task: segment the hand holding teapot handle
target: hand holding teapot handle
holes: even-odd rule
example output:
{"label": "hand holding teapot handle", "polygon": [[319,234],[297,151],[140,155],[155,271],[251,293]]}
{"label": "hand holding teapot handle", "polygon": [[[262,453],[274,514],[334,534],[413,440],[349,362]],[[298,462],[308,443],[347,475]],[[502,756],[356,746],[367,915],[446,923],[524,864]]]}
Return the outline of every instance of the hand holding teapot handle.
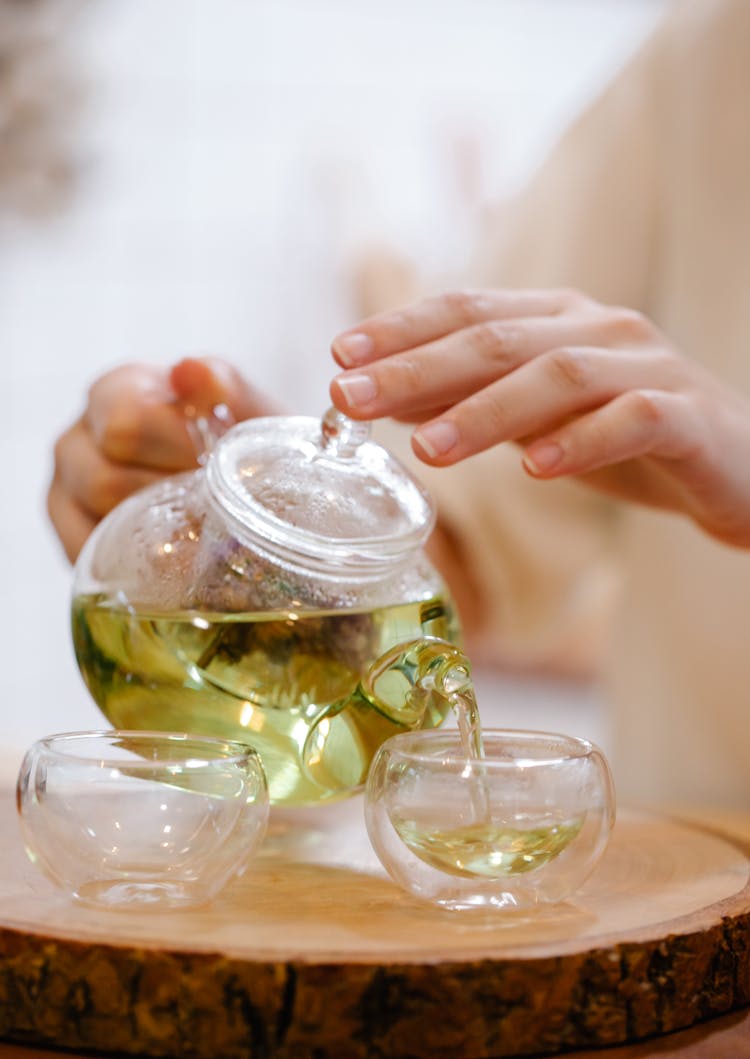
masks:
{"label": "hand holding teapot handle", "polygon": [[210,431],[216,434],[233,422],[259,415],[274,414],[279,409],[249,384],[232,366],[217,358],[186,358],[171,367],[133,363],[120,366],[96,379],[89,391],[83,414],[56,442],[54,475],[47,497],[48,514],[70,560],[74,561],[86,539],[99,520],[127,496],[167,475],[194,468],[207,447]]}

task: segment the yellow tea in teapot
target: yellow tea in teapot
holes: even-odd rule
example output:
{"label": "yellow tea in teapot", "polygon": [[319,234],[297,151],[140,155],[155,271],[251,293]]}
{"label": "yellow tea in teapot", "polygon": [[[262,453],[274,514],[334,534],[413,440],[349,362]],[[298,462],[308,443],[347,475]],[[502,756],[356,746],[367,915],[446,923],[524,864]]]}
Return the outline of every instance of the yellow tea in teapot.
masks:
{"label": "yellow tea in teapot", "polygon": [[[458,631],[451,604],[443,597],[363,611],[312,612],[304,609],[262,613],[146,612],[102,596],[80,594],[73,602],[73,636],[77,659],[86,683],[105,716],[116,728],[192,732],[250,743],[261,755],[273,803],[304,804],[342,796],[364,783],[373,755],[385,739],[409,726],[380,711],[359,684],[368,666],[396,644],[426,636],[455,641]],[[429,706],[421,726],[438,726],[448,709],[448,703],[435,700]]]}

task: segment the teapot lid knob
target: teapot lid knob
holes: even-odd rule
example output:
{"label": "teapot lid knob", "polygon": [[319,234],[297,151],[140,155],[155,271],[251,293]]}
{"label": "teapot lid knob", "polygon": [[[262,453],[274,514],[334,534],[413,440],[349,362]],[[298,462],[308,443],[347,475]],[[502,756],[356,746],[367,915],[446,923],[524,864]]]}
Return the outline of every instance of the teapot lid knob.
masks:
{"label": "teapot lid knob", "polygon": [[353,457],[360,445],[367,441],[370,435],[370,424],[366,422],[358,422],[347,417],[331,406],[321,419],[321,433],[322,447],[325,452],[333,457],[345,459]]}

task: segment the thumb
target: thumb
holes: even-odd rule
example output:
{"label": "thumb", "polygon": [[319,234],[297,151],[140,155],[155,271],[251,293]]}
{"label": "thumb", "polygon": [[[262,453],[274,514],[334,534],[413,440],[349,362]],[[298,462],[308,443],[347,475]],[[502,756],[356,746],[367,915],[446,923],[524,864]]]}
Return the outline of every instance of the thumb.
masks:
{"label": "thumb", "polygon": [[281,406],[249,384],[235,368],[224,360],[215,357],[183,358],[170,369],[169,383],[179,403],[191,410],[191,414],[213,415],[218,406],[225,406],[229,414],[221,418],[238,421],[252,417],[277,414],[282,411]]}

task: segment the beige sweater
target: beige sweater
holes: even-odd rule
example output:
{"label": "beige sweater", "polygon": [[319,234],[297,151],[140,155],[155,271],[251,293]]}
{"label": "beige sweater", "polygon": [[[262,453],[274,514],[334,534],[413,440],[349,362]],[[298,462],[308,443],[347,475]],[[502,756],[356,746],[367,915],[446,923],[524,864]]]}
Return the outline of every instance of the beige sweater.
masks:
{"label": "beige sweater", "polygon": [[[460,551],[467,580],[483,616],[483,638],[473,649],[504,664],[578,667],[596,659],[614,715],[614,769],[620,800],[750,806],[750,555],[713,542],[684,518],[634,507],[615,506],[578,484],[534,482],[523,473],[517,448],[505,445],[450,470],[417,469],[438,500],[443,522]],[[651,315],[679,348],[743,390],[750,391],[750,0],[677,0],[669,18],[606,92],[565,137],[520,200],[489,219],[473,280],[485,285],[576,286],[605,302],[636,307]]]}

